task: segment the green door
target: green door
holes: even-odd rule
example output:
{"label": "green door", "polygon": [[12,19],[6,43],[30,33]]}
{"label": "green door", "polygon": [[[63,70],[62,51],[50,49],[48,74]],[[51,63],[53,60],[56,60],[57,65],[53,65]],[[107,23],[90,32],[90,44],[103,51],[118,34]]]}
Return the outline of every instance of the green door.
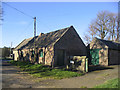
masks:
{"label": "green door", "polygon": [[91,64],[94,65],[99,65],[99,50],[101,49],[92,49],[90,50],[91,60]]}

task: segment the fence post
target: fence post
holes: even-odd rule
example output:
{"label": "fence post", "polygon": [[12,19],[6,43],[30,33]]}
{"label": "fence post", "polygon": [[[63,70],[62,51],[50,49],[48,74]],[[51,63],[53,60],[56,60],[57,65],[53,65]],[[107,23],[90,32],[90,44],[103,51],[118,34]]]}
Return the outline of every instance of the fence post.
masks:
{"label": "fence post", "polygon": [[85,59],[86,63],[86,72],[88,72],[88,58]]}

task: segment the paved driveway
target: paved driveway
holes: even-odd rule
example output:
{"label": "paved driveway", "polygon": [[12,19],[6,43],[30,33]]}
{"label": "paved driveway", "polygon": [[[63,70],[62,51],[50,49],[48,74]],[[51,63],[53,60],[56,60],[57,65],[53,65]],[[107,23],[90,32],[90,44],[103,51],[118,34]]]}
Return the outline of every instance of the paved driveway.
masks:
{"label": "paved driveway", "polygon": [[21,72],[19,68],[15,66],[13,66],[10,64],[9,64],[5,61],[3,61],[2,68],[2,87],[5,88],[80,88],[84,86],[85,87],[91,88],[96,85],[100,84],[107,80],[118,77],[118,66],[116,65],[110,67],[112,67],[111,69],[99,70],[90,72],[82,76],[78,77],[64,79],[58,80],[52,79],[48,79],[44,80],[40,78],[37,78],[33,77],[26,73]]}

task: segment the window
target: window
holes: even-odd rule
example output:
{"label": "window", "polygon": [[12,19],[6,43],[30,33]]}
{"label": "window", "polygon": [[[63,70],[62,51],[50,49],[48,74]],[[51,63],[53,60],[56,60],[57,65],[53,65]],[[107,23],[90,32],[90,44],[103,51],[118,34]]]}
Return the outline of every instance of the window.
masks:
{"label": "window", "polygon": [[34,56],[34,50],[33,50],[31,52]]}
{"label": "window", "polygon": [[34,57],[34,50],[32,50],[31,53],[32,53],[31,57]]}
{"label": "window", "polygon": [[43,58],[43,50],[42,48],[39,52],[41,58],[42,56]]}

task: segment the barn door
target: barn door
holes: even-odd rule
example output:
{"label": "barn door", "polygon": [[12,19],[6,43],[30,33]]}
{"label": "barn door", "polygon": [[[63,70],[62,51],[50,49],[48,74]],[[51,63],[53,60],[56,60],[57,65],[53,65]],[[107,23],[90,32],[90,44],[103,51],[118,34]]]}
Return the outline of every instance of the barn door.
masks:
{"label": "barn door", "polygon": [[91,64],[94,65],[99,65],[99,50],[101,49],[92,49],[90,50],[91,60]]}
{"label": "barn door", "polygon": [[63,66],[64,64],[65,55],[65,51],[63,50],[57,50],[57,65],[59,66]]}

